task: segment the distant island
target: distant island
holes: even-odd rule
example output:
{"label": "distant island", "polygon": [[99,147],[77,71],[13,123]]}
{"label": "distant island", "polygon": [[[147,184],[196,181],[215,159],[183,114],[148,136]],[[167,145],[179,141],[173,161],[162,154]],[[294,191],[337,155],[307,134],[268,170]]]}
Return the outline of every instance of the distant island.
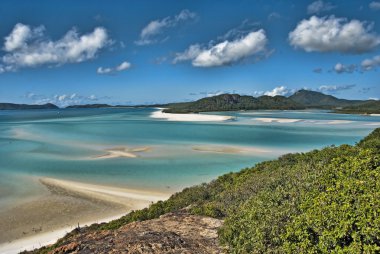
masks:
{"label": "distant island", "polygon": [[[79,108],[118,108],[125,107],[129,108],[146,107],[161,107],[165,108],[162,112],[169,113],[194,113],[220,111],[258,110],[292,110],[315,109],[322,109],[331,110],[337,113],[362,114],[380,114],[380,101],[374,100],[350,100],[337,98],[331,95],[327,95],[320,92],[305,90],[300,90],[288,97],[278,95],[276,96],[265,96],[255,97],[246,95],[232,94],[223,94],[215,96],[203,98],[196,101],[188,102],[147,105],[136,105],[132,106],[120,105],[97,104],[72,105],[65,107],[70,109]],[[0,103],[0,110],[14,110],[37,109],[58,109],[59,107],[51,103],[40,105],[14,104],[12,103]]]}
{"label": "distant island", "polygon": [[380,101],[370,100],[352,100],[340,99],[333,96],[314,91],[304,90],[299,90],[289,97],[281,96],[266,96],[266,95],[258,97],[248,96],[244,96],[237,94],[224,94],[216,96],[203,98],[194,102],[176,103],[167,104],[164,113],[193,113],[219,111],[255,110],[290,110],[313,109],[327,109],[342,113],[354,113],[367,114],[380,113]]}
{"label": "distant island", "polygon": [[35,109],[58,109],[59,107],[51,103],[44,104],[40,105],[33,105],[23,104],[5,103],[0,103],[0,110],[16,110]]}

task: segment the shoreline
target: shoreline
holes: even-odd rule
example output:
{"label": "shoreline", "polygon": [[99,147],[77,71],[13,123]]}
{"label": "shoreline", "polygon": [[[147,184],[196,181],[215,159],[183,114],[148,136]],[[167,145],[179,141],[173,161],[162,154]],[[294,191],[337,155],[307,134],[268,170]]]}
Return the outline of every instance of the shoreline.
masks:
{"label": "shoreline", "polygon": [[24,250],[31,250],[34,248],[53,243],[78,226],[78,222],[80,226],[110,221],[119,218],[133,210],[142,209],[159,200],[166,200],[172,194],[153,191],[148,191],[115,187],[78,182],[49,178],[39,178],[40,183],[47,188],[49,194],[27,203],[12,208],[7,211],[3,212],[0,222],[2,229],[2,241],[0,244],[0,253],[18,253]]}

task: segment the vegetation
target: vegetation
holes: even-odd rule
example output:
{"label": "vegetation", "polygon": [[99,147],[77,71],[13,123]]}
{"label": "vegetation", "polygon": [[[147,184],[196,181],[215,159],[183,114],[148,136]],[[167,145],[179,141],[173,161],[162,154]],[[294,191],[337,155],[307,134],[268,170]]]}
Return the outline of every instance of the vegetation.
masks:
{"label": "vegetation", "polygon": [[[230,253],[380,253],[380,127],[354,146],[344,145],[338,147],[334,146],[306,153],[288,154],[276,160],[263,162],[239,172],[226,174],[211,182],[185,189],[165,201],[158,202],[145,209],[133,212],[109,223],[95,224],[85,230],[115,229],[133,221],[139,221],[156,218],[165,213],[188,207],[192,213],[224,219],[224,224],[219,233],[220,241],[228,247]],[[35,253],[45,253],[50,249],[66,242],[64,238],[52,247],[40,249]]]}
{"label": "vegetation", "polygon": [[185,103],[177,103],[165,105],[169,108],[163,111],[167,113],[187,113],[194,112],[219,111],[253,110],[262,109],[281,109],[285,110],[298,109],[304,109],[305,107],[283,96],[261,96],[257,98],[250,96],[243,96],[236,94],[224,94],[216,96],[201,99],[197,101],[193,102]]}
{"label": "vegetation", "polygon": [[113,106],[106,104],[85,104],[83,105],[72,105],[65,107],[68,108],[108,108]]}
{"label": "vegetation", "polygon": [[339,107],[341,107],[363,103],[363,101],[357,100],[352,100],[340,99],[330,95],[326,95],[322,93],[314,91],[306,90],[303,90],[303,89],[296,92],[288,98],[293,101],[310,108],[324,108],[329,109]]}
{"label": "vegetation", "polygon": [[335,110],[335,112],[340,113],[348,113],[353,114],[351,113],[370,114],[380,114],[380,101],[372,100],[371,101],[367,101],[367,102],[355,105],[347,106],[340,109]]}
{"label": "vegetation", "polygon": [[55,109],[59,108],[55,105],[50,103],[39,105],[32,105],[22,104],[4,103],[0,103],[0,110],[17,110],[36,109]]}

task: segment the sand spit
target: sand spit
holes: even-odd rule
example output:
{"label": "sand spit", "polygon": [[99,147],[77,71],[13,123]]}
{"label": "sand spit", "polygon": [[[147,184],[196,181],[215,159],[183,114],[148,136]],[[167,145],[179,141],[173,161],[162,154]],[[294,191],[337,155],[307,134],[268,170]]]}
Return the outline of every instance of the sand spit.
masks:
{"label": "sand spit", "polygon": [[34,200],[23,203],[4,211],[0,212],[0,253],[17,253],[22,250],[35,248],[55,241],[66,233],[70,231],[78,225],[88,225],[96,222],[109,221],[125,214],[132,210],[141,209],[148,206],[153,202],[167,199],[171,194],[151,191],[142,191],[138,190],[83,183],[49,178],[43,178],[39,181],[48,189],[47,194],[39,197]]}
{"label": "sand spit", "polygon": [[137,153],[147,152],[147,151],[151,150],[151,147],[140,147],[136,148],[118,147],[114,147],[116,148],[105,149],[106,154],[96,156],[92,158],[98,159],[102,159],[119,158],[135,158],[139,156]]}
{"label": "sand spit", "polygon": [[293,123],[301,121],[301,119],[293,119],[277,118],[253,118],[253,120],[254,120],[266,123]]}
{"label": "sand spit", "polygon": [[249,147],[244,147],[228,146],[208,145],[201,145],[199,146],[194,146],[193,145],[192,150],[200,152],[222,153],[236,154],[239,153],[267,153],[271,152],[271,151],[259,148]]}
{"label": "sand spit", "polygon": [[204,122],[221,121],[225,121],[235,119],[231,116],[216,115],[200,114],[196,114],[192,113],[186,114],[178,114],[166,113],[162,112],[162,109],[159,110],[154,112],[151,115],[152,118],[163,119],[165,119],[169,121],[187,121]]}
{"label": "sand spit", "polygon": [[354,121],[342,120],[333,120],[331,121],[326,122],[329,124],[348,124],[353,122]]}

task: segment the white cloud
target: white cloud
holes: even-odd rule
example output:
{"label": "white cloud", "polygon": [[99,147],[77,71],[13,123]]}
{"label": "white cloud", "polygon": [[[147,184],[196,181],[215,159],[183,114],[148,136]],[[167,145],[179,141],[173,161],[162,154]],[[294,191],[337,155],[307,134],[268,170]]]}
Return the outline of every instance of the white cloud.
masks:
{"label": "white cloud", "polygon": [[234,40],[228,40],[203,48],[199,44],[192,45],[185,51],[182,53],[177,53],[173,61],[173,63],[190,60],[192,61],[192,65],[198,67],[211,67],[229,65],[256,54],[265,52],[265,48],[267,41],[264,29],[260,29],[260,30],[249,33]]}
{"label": "white cloud", "polygon": [[273,90],[264,92],[264,95],[271,96],[273,96],[271,97],[279,95],[284,96],[288,96],[294,93],[295,91],[294,89],[290,89],[285,86],[278,86],[280,87],[275,87]]}
{"label": "white cloud", "polygon": [[141,31],[139,40],[135,42],[138,45],[145,45],[152,44],[163,41],[168,37],[161,39],[157,37],[158,35],[163,33],[164,30],[168,28],[177,26],[180,23],[185,21],[194,19],[196,18],[196,14],[186,9],[184,9],[178,14],[173,17],[168,16],[160,20],[154,20],[148,23]]}
{"label": "white cloud", "polygon": [[366,71],[370,70],[375,69],[380,66],[380,55],[377,55],[370,59],[366,59],[362,61],[361,65],[362,69]]}
{"label": "white cloud", "polygon": [[113,74],[117,72],[123,71],[128,69],[132,66],[131,65],[129,62],[125,61],[120,64],[114,67],[106,67],[108,68],[100,67],[97,69],[97,73],[99,74]]}
{"label": "white cloud", "polygon": [[129,62],[125,61],[123,62],[119,65],[116,67],[117,72],[118,71],[122,71],[130,68],[131,66],[131,64]]}
{"label": "white cloud", "polygon": [[307,10],[308,14],[317,14],[322,12],[329,11],[335,8],[336,7],[331,4],[332,3],[326,2],[321,1],[323,0],[319,0],[314,2],[309,5],[308,4]]}
{"label": "white cloud", "polygon": [[356,85],[354,84],[350,84],[352,85],[323,85],[321,86],[316,90],[325,93],[335,93],[339,91],[348,90],[349,90],[355,87]]}
{"label": "white cloud", "polygon": [[333,70],[337,73],[339,74],[344,73],[352,73],[357,70],[357,66],[353,64],[349,65],[345,65],[341,63],[337,63],[334,67]]}
{"label": "white cloud", "polygon": [[29,92],[24,96],[34,104],[42,104],[51,103],[56,105],[60,107],[65,107],[71,105],[91,104],[103,99],[111,99],[108,96],[98,97],[95,95],[81,95],[76,93],[62,94],[57,94],[49,96]]}
{"label": "white cloud", "polygon": [[380,36],[372,32],[373,24],[369,25],[358,20],[353,20],[349,21],[343,18],[337,18],[333,16],[320,18],[315,16],[313,16],[309,19],[302,20],[293,31],[289,33],[289,38],[290,44],[296,48],[301,48],[308,52],[330,52],[353,53],[364,53],[372,50],[380,44]]}
{"label": "white cloud", "polygon": [[16,24],[11,33],[6,37],[5,36],[4,50],[9,52],[22,47],[26,46],[26,41],[31,37],[32,31],[29,26],[24,25],[24,24],[19,23],[17,24]]}
{"label": "white cloud", "polygon": [[106,29],[99,27],[95,28],[93,32],[83,35],[79,35],[75,28],[69,31],[60,39],[56,41],[49,40],[44,34],[44,30],[43,27],[32,29],[25,25],[17,24],[9,36],[5,37],[5,42],[4,49],[9,52],[2,57],[2,62],[11,70],[16,70],[22,67],[33,67],[41,65],[59,65],[67,63],[75,63],[85,61],[94,58],[100,49],[104,48],[109,42]]}
{"label": "white cloud", "polygon": [[372,10],[380,10],[380,2],[378,2],[374,1],[370,3],[369,6]]}

